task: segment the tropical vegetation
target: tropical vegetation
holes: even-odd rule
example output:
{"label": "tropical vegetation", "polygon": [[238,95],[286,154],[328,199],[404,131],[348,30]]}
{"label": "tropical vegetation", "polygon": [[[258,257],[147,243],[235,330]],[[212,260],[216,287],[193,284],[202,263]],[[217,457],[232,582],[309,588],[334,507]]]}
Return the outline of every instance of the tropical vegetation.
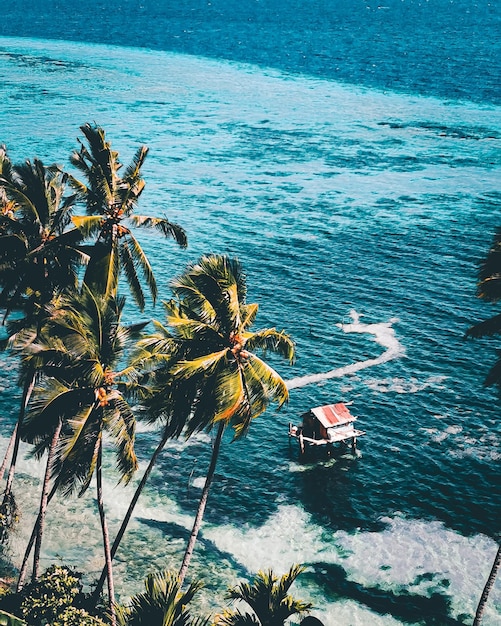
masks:
{"label": "tropical vegetation", "polygon": [[[234,441],[246,435],[253,419],[262,414],[271,402],[280,407],[289,399],[285,382],[264,358],[269,351],[292,361],[295,347],[289,335],[274,328],[252,330],[259,306],[247,303],[246,276],[238,260],[224,255],[205,255],[171,282],[172,298],[165,302],[166,322],[153,321],[152,333],[147,321],[130,325],[123,322],[125,299],[118,294],[122,275],[139,310],[145,310],[145,286],[154,304],[159,293],[152,268],[136,236],[136,228],[151,228],[185,248],[188,240],[182,227],[164,217],[135,214],[145,183],[140,172],[149,150],[142,145],[125,169],[101,127],[85,123],[80,129],[84,137],[70,157],[73,172],[55,164],[47,167],[38,159],[13,165],[4,147],[0,147],[0,303],[5,331],[3,345],[18,360],[21,403],[17,422],[0,473],[10,465],[0,509],[0,539],[7,545],[18,512],[13,490],[16,462],[21,441],[30,446],[34,458],[45,459],[38,512],[19,573],[16,589],[2,600],[0,619],[31,624],[161,624],[165,626],[203,626],[209,620],[193,616],[186,607],[203,585],[199,581],[184,582],[202,520],[225,430],[232,427]],[[168,571],[148,575],[144,591],[124,605],[116,604],[112,561],[155,462],[170,438],[188,437],[203,430],[216,432],[209,467],[192,531],[178,574]],[[46,514],[53,498],[83,495],[94,482],[103,542],[104,569],[93,593],[83,594],[80,574],[56,564],[40,574],[40,562]],[[110,538],[103,489],[103,453],[116,455],[115,478],[127,485],[137,470],[135,439],[138,415],[161,426],[160,438],[113,543]],[[277,584],[287,589],[301,570],[291,569],[287,579]],[[108,610],[101,610],[101,589],[107,581]],[[32,552],[31,580],[26,582]]]}
{"label": "tropical vegetation", "polygon": [[292,616],[300,616],[312,610],[312,604],[295,598],[288,591],[304,568],[296,564],[292,566],[288,572],[279,577],[271,570],[258,572],[251,582],[242,582],[228,590],[227,599],[236,600],[244,602],[252,609],[252,613],[243,612],[238,609],[232,610],[226,609],[218,620],[218,624],[225,626],[279,626]]}

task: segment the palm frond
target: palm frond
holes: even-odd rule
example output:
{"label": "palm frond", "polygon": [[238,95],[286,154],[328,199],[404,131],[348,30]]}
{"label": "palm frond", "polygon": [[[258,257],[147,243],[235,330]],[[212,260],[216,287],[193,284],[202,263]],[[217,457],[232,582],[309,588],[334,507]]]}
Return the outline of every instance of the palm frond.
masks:
{"label": "palm frond", "polygon": [[107,394],[107,399],[108,405],[105,409],[103,414],[104,426],[113,438],[117,461],[117,467],[120,477],[120,482],[128,484],[136,471],[138,466],[136,455],[134,450],[135,432],[135,418],[129,405],[117,391]]}
{"label": "palm frond", "polygon": [[90,256],[90,259],[85,272],[84,283],[97,292],[106,296],[112,296],[116,295],[118,285],[119,259],[117,252],[114,247],[110,244],[99,243],[94,246]]}
{"label": "palm frond", "polygon": [[194,581],[184,592],[180,590],[180,582],[175,573],[168,571],[150,573],[145,580],[145,591],[132,597],[127,612],[127,626],[149,626],[156,624],[163,626],[201,626],[206,625],[208,621],[195,618],[190,614],[188,605],[203,586],[202,582]]}
{"label": "palm frond", "polygon": [[[501,388],[501,356],[489,371],[487,375],[486,379],[484,383],[485,386],[496,385]],[[500,354],[498,350],[498,355]]]}
{"label": "palm frond", "polygon": [[259,308],[258,304],[253,303],[249,304],[241,305],[241,316],[242,320],[241,324],[243,329],[249,328],[254,322],[258,312]]}
{"label": "palm frond", "polygon": [[149,150],[146,146],[142,146],[138,148],[130,164],[126,167],[123,178],[124,180],[133,182],[137,181],[140,177],[141,173],[141,169],[143,165],[148,154]]}
{"label": "palm frond", "polygon": [[253,354],[249,354],[248,358],[243,365],[246,373],[250,381],[259,381],[264,391],[267,402],[272,401],[277,402],[279,408],[288,401],[289,396],[287,387],[285,382],[279,374],[263,360]]}
{"label": "palm frond", "polygon": [[97,464],[99,442],[102,436],[102,407],[95,401],[76,412],[73,418],[67,420],[63,427],[63,432],[60,438],[60,442],[55,456],[53,474],[57,476],[58,488],[67,496],[79,488],[79,495],[83,494],[89,486]]}
{"label": "palm frond", "polygon": [[[29,408],[26,414],[21,427],[21,434],[23,441],[34,444],[50,439],[60,420],[64,419],[68,414],[68,407],[73,406],[75,402],[80,402],[85,394],[78,391],[76,395],[74,390],[56,380],[51,380],[45,389],[35,388]],[[77,394],[78,398],[74,398]]]}
{"label": "palm frond", "polygon": [[182,248],[186,248],[188,244],[188,240],[185,230],[179,225],[168,220],[169,219],[149,216],[131,216],[131,220],[134,226],[142,228],[154,228],[163,234],[166,238],[171,238]]}
{"label": "palm frond", "polygon": [[222,614],[218,615],[217,622],[218,625],[227,626],[262,626],[255,615],[246,612],[244,613],[237,609],[233,611],[225,609]]}
{"label": "palm frond", "polygon": [[312,609],[311,603],[301,601],[288,594],[289,589],[297,577],[304,570],[301,566],[293,565],[288,572],[279,578],[271,570],[265,571],[259,571],[251,582],[243,582],[228,590],[227,598],[241,600],[247,603],[252,609],[258,618],[261,624],[268,624],[272,623],[283,624],[288,617],[295,614],[299,615]]}
{"label": "palm frond", "polygon": [[[216,312],[220,298],[220,292],[214,284],[215,294],[206,294],[208,287],[203,285],[197,284],[188,272],[171,281],[171,287],[176,297],[183,303],[183,308],[178,305],[179,313],[184,309],[190,311],[190,316],[210,325],[215,323],[217,319]],[[174,307],[174,301],[172,300],[168,303],[166,303],[166,307]]]}
{"label": "palm frond", "polygon": [[186,379],[201,373],[206,375],[210,375],[214,372],[216,368],[220,366],[222,360],[226,359],[228,351],[227,349],[223,349],[223,350],[197,358],[190,360],[181,360],[175,363],[171,370],[171,375],[177,378]]}
{"label": "palm frond", "polygon": [[501,228],[498,228],[490,248],[486,257],[480,267],[478,275],[479,280],[477,290],[477,295],[482,298],[490,302],[496,302],[501,299]]}
{"label": "palm frond", "polygon": [[76,228],[81,232],[82,236],[86,239],[97,233],[101,230],[103,221],[103,216],[98,214],[99,215],[79,216],[72,216],[71,220]]}
{"label": "palm frond", "polygon": [[240,416],[239,422],[243,421],[250,421],[250,406],[247,400],[247,389],[243,379],[242,372],[237,363],[232,368],[221,368],[214,380],[214,395],[216,403],[216,409],[212,421],[215,423],[222,421],[229,423],[233,421],[237,415]]}
{"label": "palm frond", "polygon": [[278,354],[287,359],[290,363],[294,362],[295,345],[290,336],[283,331],[279,332],[273,328],[269,328],[244,335],[245,339],[245,348],[250,351],[254,351],[259,348],[265,352],[269,351]]}
{"label": "palm frond", "polygon": [[489,337],[497,334],[501,334],[501,314],[499,314],[476,324],[467,330],[466,336],[476,338]]}
{"label": "palm frond", "polygon": [[156,301],[157,295],[157,287],[155,278],[150,264],[140,245],[133,236],[130,234],[120,242],[120,251],[121,263],[134,298],[142,310],[144,307],[144,297],[142,287],[138,277],[138,270],[140,270],[148,286],[154,302]]}
{"label": "palm frond", "polygon": [[43,216],[40,216],[39,212],[36,206],[28,196],[21,190],[15,187],[6,187],[5,190],[9,198],[17,205],[17,209],[20,214],[38,228],[42,227],[46,220],[43,220]]}

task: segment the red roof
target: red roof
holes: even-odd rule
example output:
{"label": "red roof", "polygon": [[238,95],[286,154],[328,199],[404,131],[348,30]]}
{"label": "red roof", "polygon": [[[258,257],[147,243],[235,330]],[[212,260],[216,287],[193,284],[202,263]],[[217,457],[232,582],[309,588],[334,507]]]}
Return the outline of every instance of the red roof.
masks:
{"label": "red roof", "polygon": [[355,421],[356,418],[351,414],[344,403],[338,403],[336,404],[328,405],[311,409],[311,411],[324,427],[327,428]]}

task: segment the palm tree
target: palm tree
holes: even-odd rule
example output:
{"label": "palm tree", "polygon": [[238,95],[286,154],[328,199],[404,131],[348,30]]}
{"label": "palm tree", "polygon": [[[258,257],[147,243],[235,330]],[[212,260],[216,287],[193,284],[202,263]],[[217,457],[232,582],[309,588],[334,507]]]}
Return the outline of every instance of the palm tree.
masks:
{"label": "palm tree", "polygon": [[132,215],[145,185],[140,173],[149,149],[144,146],[140,147],[122,176],[118,152],[114,151],[106,138],[104,129],[86,123],[81,128],[89,146],[80,141],[80,149],[71,155],[70,161],[85,178],[87,185],[74,177],[70,179],[80,198],[85,200],[87,215],[73,218],[74,223],[86,237],[97,235],[96,240],[89,252],[90,258],[84,280],[93,290],[103,294],[116,295],[120,267],[124,272],[133,296],[140,308],[144,309],[145,301],[138,270],[145,279],[154,301],[157,295],[156,281],[150,264],[139,243],[126,225],[127,220],[135,226],[155,228],[167,237],[172,237],[182,248],[187,246],[186,232],[178,225],[163,218]]}
{"label": "palm tree", "polygon": [[[288,393],[285,383],[275,370],[253,352],[257,349],[273,351],[293,361],[294,345],[289,336],[272,328],[253,332],[249,330],[256,317],[258,304],[246,304],[246,285],[245,276],[238,260],[219,255],[203,256],[198,263],[191,264],[183,275],[173,281],[172,287],[175,298],[166,304],[168,326],[173,329],[171,340],[167,330],[163,329],[167,376],[172,382],[167,386],[166,403],[169,408],[173,397],[179,394],[191,399],[189,412],[179,421],[186,424],[186,437],[203,429],[217,428],[210,464],[190,537],[179,573],[181,584],[186,575],[202,520],[225,428],[230,424],[234,429],[234,440],[247,434],[252,419],[261,414],[270,402],[275,401],[280,407],[288,400]],[[160,403],[164,397],[159,389]]]}
{"label": "palm tree", "polygon": [[12,166],[4,147],[0,147],[0,306],[5,309],[4,320],[14,308],[22,310],[26,316],[34,315],[40,307],[51,300],[54,295],[68,289],[75,288],[78,283],[77,270],[86,258],[77,247],[83,235],[77,228],[70,228],[75,195],[65,196],[67,177],[57,165],[46,167],[39,159]]}
{"label": "palm tree", "polygon": [[179,580],[173,572],[166,571],[147,575],[145,582],[145,592],[132,597],[128,607],[117,607],[118,623],[122,626],[205,626],[209,623],[209,619],[196,618],[191,615],[187,606],[192,600],[195,595],[203,586],[199,581],[193,582],[186,591],[181,592]]}
{"label": "palm tree", "polygon": [[31,407],[23,425],[23,439],[35,445],[35,454],[40,455],[49,448],[57,428],[62,427],[53,458],[50,462],[52,478],[59,491],[67,496],[77,490],[80,496],[87,490],[94,475],[96,476],[97,499],[103,535],[103,542],[108,578],[108,594],[111,607],[114,601],[114,591],[108,532],[103,502],[102,475],[103,436],[105,431],[113,442],[120,481],[129,482],[138,466],[134,450],[135,417],[123,394],[134,390],[138,376],[134,368],[116,369],[122,361],[128,341],[137,337],[144,324],[127,328],[120,324],[124,301],[95,295],[85,285],[81,293],[66,297],[45,327],[45,331],[31,347],[31,352],[43,360],[43,376],[34,393]]}
{"label": "palm tree", "polygon": [[279,578],[271,570],[258,572],[252,582],[242,582],[228,590],[227,598],[245,602],[251,607],[253,614],[243,613],[238,610],[233,611],[225,610],[216,623],[226,626],[283,626],[288,618],[293,615],[300,615],[311,610],[313,604],[296,599],[288,593],[291,586],[304,568],[295,564],[288,572]]}
{"label": "palm tree", "polygon": [[[0,146],[0,307],[5,309],[3,323],[12,311],[17,309],[23,312],[23,316],[9,325],[7,345],[21,352],[35,338],[44,316],[44,305],[58,294],[77,286],[77,269],[86,259],[77,246],[83,235],[75,228],[70,228],[74,196],[64,196],[67,176],[55,165],[46,168],[40,160],[28,161],[19,165],[13,165],[7,155],[5,148]],[[10,468],[1,508],[6,530],[14,517],[15,505],[12,488],[19,445],[19,428],[35,382],[36,370],[30,367],[21,367],[20,382],[23,388],[20,412],[2,468],[2,475],[7,463],[7,457],[12,449]]]}
{"label": "palm tree", "polygon": [[[112,559],[122,539],[137,502],[158,457],[168,440],[184,433],[187,438],[205,428],[210,430],[215,422],[219,421],[218,430],[200,506],[180,574],[183,581],[195,543],[215,469],[222,437],[226,424],[231,423],[235,428],[235,439],[246,434],[252,418],[263,412],[270,401],[276,399],[281,405],[288,397],[285,385],[276,372],[248,350],[259,348],[277,352],[292,360],[294,348],[290,337],[271,328],[253,333],[248,330],[257,314],[258,306],[245,304],[246,291],[245,278],[238,261],[222,256],[211,256],[188,268],[187,273],[173,283],[173,289],[179,300],[165,303],[168,324],[174,331],[155,321],[156,331],[139,342],[139,350],[133,363],[149,373],[149,393],[142,401],[151,422],[164,421],[162,437],[136,490],[111,550]],[[198,283],[205,286],[206,295],[200,290],[196,304],[192,288],[186,285]],[[104,583],[105,575],[104,570],[93,594],[96,600]],[[213,359],[214,363],[207,372],[201,361]],[[189,300],[186,288],[191,295],[193,310],[187,310]],[[234,385],[241,390],[241,396],[232,389]]]}
{"label": "palm tree", "polygon": [[[498,228],[486,257],[482,263],[478,273],[477,296],[492,304],[501,301],[501,228]],[[483,590],[475,616],[474,626],[479,626],[490,592],[494,585],[498,571],[501,565],[501,544],[497,552],[489,577]],[[473,338],[490,337],[501,334],[501,313],[486,320],[478,323],[469,328],[466,335]],[[488,373],[484,385],[495,385],[501,390],[501,352],[499,358]]]}

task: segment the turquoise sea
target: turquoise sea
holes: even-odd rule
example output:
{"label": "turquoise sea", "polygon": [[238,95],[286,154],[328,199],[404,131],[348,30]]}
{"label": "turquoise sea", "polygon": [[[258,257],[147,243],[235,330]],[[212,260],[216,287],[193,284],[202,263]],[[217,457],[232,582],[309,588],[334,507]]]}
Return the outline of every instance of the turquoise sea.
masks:
{"label": "turquoise sea", "polygon": [[[295,561],[308,566],[295,587],[296,594],[312,601],[325,626],[469,625],[495,555],[500,518],[500,398],[482,383],[496,356],[496,341],[465,341],[466,328],[498,310],[475,297],[477,269],[500,222],[501,118],[499,32],[501,13],[498,3],[457,1],[317,2],[308,5],[297,0],[228,2],[117,2],[112,13],[106,2],[63,3],[52,1],[9,4],[0,25],[0,139],[15,162],[35,157],[66,165],[85,121],[100,124],[126,163],[141,143],[150,146],[140,213],[164,214],[187,229],[190,247],[184,251],[153,235],[141,233],[141,241],[154,265],[162,298],[169,298],[169,280],[205,252],[238,255],[247,273],[250,300],[261,304],[256,326],[283,327],[297,342],[297,364],[274,363],[291,388],[288,407],[261,415],[243,442],[225,441],[191,572],[207,581],[199,607],[214,611],[224,606],[225,587],[266,567],[282,574]],[[158,465],[116,560],[121,596],[140,591],[145,574],[155,568],[178,567],[208,463],[211,437],[204,435],[188,442],[170,443]],[[301,463],[287,436],[288,424],[308,408],[339,400],[350,401],[363,435],[357,457],[347,454],[314,463]],[[57,502],[51,507],[43,563],[64,561],[92,575],[102,569],[101,545],[92,492],[84,498]],[[24,454],[15,491],[24,513],[12,546],[12,559],[18,562],[33,520],[42,468]],[[0,354],[0,442],[4,450],[17,412],[16,366]],[[110,476],[106,493],[112,530],[118,526],[134,487],[120,488]],[[501,584],[498,579],[485,614],[484,626],[501,625]],[[159,435],[141,425],[137,445],[143,469]],[[163,316],[161,305],[139,314],[130,305],[131,317]]]}

